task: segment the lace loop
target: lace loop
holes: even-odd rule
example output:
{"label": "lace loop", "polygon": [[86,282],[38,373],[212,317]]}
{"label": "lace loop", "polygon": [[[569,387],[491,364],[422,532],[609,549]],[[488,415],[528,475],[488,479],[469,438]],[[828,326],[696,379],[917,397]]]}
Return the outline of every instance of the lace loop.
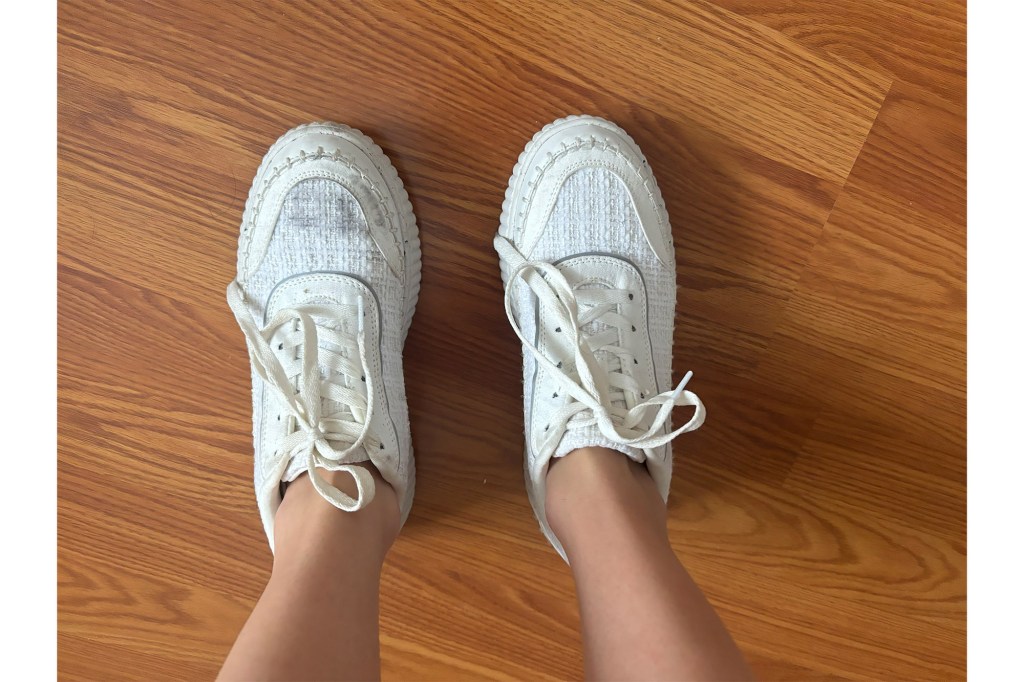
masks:
{"label": "lace loop", "polygon": [[[704,422],[705,408],[699,398],[685,388],[693,374],[689,371],[674,389],[645,399],[635,379],[621,371],[624,364],[636,364],[636,359],[628,349],[615,345],[618,335],[614,328],[635,331],[633,323],[618,312],[618,305],[633,299],[633,293],[619,290],[596,289],[576,290],[556,266],[548,262],[527,260],[507,239],[499,235],[494,240],[494,247],[509,266],[504,297],[506,314],[514,331],[534,357],[559,383],[562,391],[572,398],[552,415],[542,441],[537,447],[543,453],[549,454],[555,450],[567,429],[594,426],[609,440],[620,445],[649,449],[660,447],[683,433],[697,429]],[[568,335],[573,353],[572,370],[579,378],[575,380],[568,367],[552,362],[523,333],[512,310],[514,286],[520,280],[538,297],[538,303],[555,317],[558,331]],[[668,433],[661,433],[675,406],[695,407],[694,414],[685,425]],[[599,320],[610,329],[589,334],[582,327]],[[625,407],[614,405],[611,396],[611,388],[621,390]],[[652,410],[657,410],[648,428],[641,425]],[[598,358],[598,353],[614,359],[611,364]],[[589,306],[585,312],[580,313],[580,304]]]}
{"label": "lace loop", "polygon": [[[293,458],[304,459],[312,485],[325,500],[344,511],[354,511],[366,506],[374,498],[375,486],[368,469],[343,461],[367,443],[378,443],[369,433],[375,397],[366,354],[362,297],[357,300],[354,313],[358,323],[354,337],[315,325],[314,316],[335,319],[351,317],[351,306],[310,304],[279,310],[262,330],[258,327],[245,302],[244,292],[235,280],[228,286],[227,300],[244,334],[254,370],[294,420],[296,430],[283,438],[275,454],[274,470],[282,473]],[[349,376],[366,377],[366,395],[321,379],[320,370],[321,361],[333,372],[339,372]],[[320,469],[331,471],[344,471],[353,477],[357,491],[354,499],[327,482],[320,473]],[[323,416],[323,398],[345,405],[351,414],[339,413]],[[331,350],[321,347],[321,343],[346,349],[354,345],[358,352],[359,364]],[[282,361],[277,353],[297,347],[298,360]],[[284,340],[272,345],[271,339],[283,334]],[[337,450],[331,442],[347,444],[343,450]],[[294,385],[291,377],[298,376],[298,388]]]}

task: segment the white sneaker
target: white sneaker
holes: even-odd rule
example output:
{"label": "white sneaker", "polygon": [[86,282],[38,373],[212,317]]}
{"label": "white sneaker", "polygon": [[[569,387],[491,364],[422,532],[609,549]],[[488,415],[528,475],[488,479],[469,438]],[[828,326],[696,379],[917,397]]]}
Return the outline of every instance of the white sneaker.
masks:
{"label": "white sneaker", "polygon": [[[227,288],[227,300],[245,336],[252,363],[256,498],[269,542],[274,547],[274,517],[282,498],[282,486],[308,470],[313,485],[326,500],[340,509],[355,512],[374,498],[374,482],[367,470],[351,464],[370,460],[397,493],[403,524],[410,510],[414,488],[414,469],[402,364],[402,350],[418,296],[420,280],[420,245],[413,211],[397,172],[379,147],[357,130],[331,123],[314,123],[293,129],[281,137],[266,154],[254,180],[244,212],[238,249],[237,278]],[[316,469],[348,472],[355,480],[358,491],[354,499],[326,482]]]}
{"label": "white sneaker", "polygon": [[[672,471],[671,439],[700,427],[706,413],[699,397],[684,389],[691,372],[672,390],[670,383],[675,299],[675,257],[667,212],[651,170],[637,145],[624,131],[604,119],[575,115],[547,125],[527,144],[511,176],[494,245],[500,257],[507,316],[524,346],[524,377],[527,489],[542,530],[563,559],[567,557],[545,518],[546,476],[550,460],[587,445],[615,449],[646,465],[663,498],[667,499]],[[676,405],[693,405],[696,409],[688,423],[672,432],[669,418]]]}

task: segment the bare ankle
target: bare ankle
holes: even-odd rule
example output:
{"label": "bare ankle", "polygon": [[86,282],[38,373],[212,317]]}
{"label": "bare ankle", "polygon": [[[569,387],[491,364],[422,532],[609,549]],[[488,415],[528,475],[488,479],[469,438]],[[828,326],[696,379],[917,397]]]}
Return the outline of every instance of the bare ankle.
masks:
{"label": "bare ankle", "polygon": [[[324,547],[332,545],[329,536],[344,537],[347,543],[356,542],[364,545],[362,549],[374,555],[379,554],[381,560],[396,538],[400,527],[400,514],[396,493],[370,462],[358,464],[370,472],[374,480],[374,499],[367,505],[354,513],[340,510],[323,499],[313,486],[308,474],[304,473],[288,485],[275,521],[275,563],[292,549],[311,542]],[[326,482],[349,495],[356,495],[355,482],[351,475],[343,471],[320,471]]]}
{"label": "bare ankle", "polygon": [[547,475],[547,492],[545,508],[549,525],[570,554],[574,546],[617,529],[634,534],[639,533],[647,539],[667,542],[665,505],[645,465],[636,463],[620,452],[601,447],[589,447],[575,450],[564,457],[553,461]]}

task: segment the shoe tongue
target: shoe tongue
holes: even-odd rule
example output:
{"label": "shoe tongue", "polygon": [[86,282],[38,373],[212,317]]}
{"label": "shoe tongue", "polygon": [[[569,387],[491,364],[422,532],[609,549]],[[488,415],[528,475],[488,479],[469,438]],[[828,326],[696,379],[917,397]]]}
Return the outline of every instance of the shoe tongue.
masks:
{"label": "shoe tongue", "polygon": [[[319,363],[319,373],[321,380],[347,388],[364,396],[367,396],[367,385],[362,377],[353,377],[327,369],[323,364]],[[348,405],[322,396],[321,401],[321,417],[336,416],[340,419],[350,419],[354,421],[354,417]],[[287,483],[292,481],[307,470],[307,461],[294,457],[287,466],[282,480]],[[319,329],[329,329],[348,334],[353,332],[347,328],[344,320],[329,319],[314,316],[314,320]],[[340,347],[320,339],[319,343],[321,350],[325,347],[335,353],[348,358],[358,366],[359,361],[356,349],[349,347]],[[340,450],[348,447],[348,443],[328,441],[332,447]],[[356,357],[352,357],[351,353],[356,353]]]}
{"label": "shoe tongue", "polygon": [[[609,329],[610,327],[598,319],[585,324],[580,328],[588,335],[593,335]],[[589,290],[587,291],[600,290],[607,290],[611,287],[595,282],[586,282],[574,288],[576,291]],[[579,315],[585,314],[590,306],[579,305]]]}
{"label": "shoe tongue", "polygon": [[[609,373],[621,371],[621,359],[616,355],[607,351],[599,350],[594,353],[594,357],[602,368]],[[589,338],[613,328],[598,319],[581,326],[581,331]],[[578,290],[609,290],[609,286],[596,282],[586,282],[574,288]],[[621,392],[617,389],[610,389],[619,397],[611,401],[611,406],[625,408],[626,404]],[[590,306],[580,306],[579,315],[584,314]]]}
{"label": "shoe tongue", "polygon": [[[365,397],[367,393],[367,384],[364,376],[354,377],[327,369],[321,364],[319,368],[322,380],[351,390]],[[352,415],[351,411],[347,405],[325,397],[321,398],[322,406],[322,415],[326,416],[341,413],[348,416]],[[321,340],[320,344],[322,348],[326,346],[329,350],[348,359],[352,363],[358,366],[359,360],[357,349],[349,346],[343,347],[335,346]],[[318,327],[334,330],[343,333],[350,334],[354,331],[348,329],[343,320],[326,320],[318,317],[316,320]]]}

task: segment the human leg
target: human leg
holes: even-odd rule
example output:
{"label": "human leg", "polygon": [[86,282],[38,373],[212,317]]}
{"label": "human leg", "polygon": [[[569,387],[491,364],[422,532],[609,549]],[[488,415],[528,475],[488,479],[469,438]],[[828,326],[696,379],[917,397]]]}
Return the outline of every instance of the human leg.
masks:
{"label": "human leg", "polygon": [[[349,514],[324,503],[305,474],[290,484],[277,513],[275,528],[275,554],[272,575],[261,597],[237,639],[220,672],[220,680],[262,680],[305,679],[360,680],[380,679],[380,665],[378,631],[379,585],[382,562],[399,529],[399,506],[393,489],[373,470],[376,492],[373,502],[358,511]],[[348,495],[356,493],[351,477],[341,472],[326,474],[329,481]]]}
{"label": "human leg", "polygon": [[[715,675],[746,677],[749,673],[729,636],[672,551],[667,538],[664,504],[669,492],[673,460],[671,440],[702,425],[706,411],[698,397],[686,389],[689,373],[673,389],[671,379],[676,293],[676,246],[664,202],[647,161],[629,134],[606,120],[576,115],[554,122],[537,133],[521,154],[510,181],[494,246],[499,253],[508,319],[523,344],[527,489],[543,532],[574,571],[580,601],[589,672],[598,677],[633,678]],[[669,419],[675,406],[693,406],[694,412],[685,425],[673,430]]]}
{"label": "human leg", "polygon": [[700,680],[751,680],[751,672],[724,625],[678,559],[668,540],[665,505],[644,466],[606,448],[582,448],[554,462],[548,475],[547,511],[550,524],[566,551],[576,584],[580,609],[587,679]]}
{"label": "human leg", "polygon": [[239,240],[237,277],[228,287],[227,300],[244,334],[252,365],[255,493],[264,528],[276,558],[270,582],[224,665],[223,678],[366,678],[378,675],[377,594],[382,559],[410,510],[414,487],[414,469],[402,367],[402,349],[418,295],[420,266],[418,231],[405,190],[386,156],[369,138],[346,126],[318,122],[288,131],[271,147],[258,170],[244,211]]}

